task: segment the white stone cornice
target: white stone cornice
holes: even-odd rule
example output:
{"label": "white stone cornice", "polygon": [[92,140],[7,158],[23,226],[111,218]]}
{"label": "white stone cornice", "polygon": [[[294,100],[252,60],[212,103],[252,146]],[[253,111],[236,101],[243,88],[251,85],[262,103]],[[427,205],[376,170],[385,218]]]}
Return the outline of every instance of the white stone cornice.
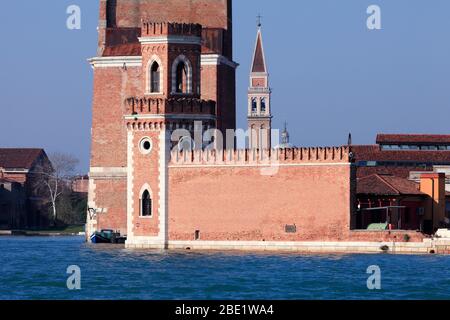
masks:
{"label": "white stone cornice", "polygon": [[144,44],[186,44],[201,45],[201,39],[200,37],[192,36],[178,36],[173,35],[169,36],[149,37],[142,37],[138,38],[141,43]]}
{"label": "white stone cornice", "polygon": [[239,66],[239,64],[233,61],[231,61],[227,58],[221,55],[217,54],[205,54],[201,55],[201,64],[202,66],[211,65],[221,65],[221,64],[229,66],[235,69]]}
{"label": "white stone cornice", "polygon": [[95,70],[95,68],[116,67],[123,67],[124,65],[127,67],[142,67],[142,56],[113,56],[111,57],[95,57],[87,60]]}

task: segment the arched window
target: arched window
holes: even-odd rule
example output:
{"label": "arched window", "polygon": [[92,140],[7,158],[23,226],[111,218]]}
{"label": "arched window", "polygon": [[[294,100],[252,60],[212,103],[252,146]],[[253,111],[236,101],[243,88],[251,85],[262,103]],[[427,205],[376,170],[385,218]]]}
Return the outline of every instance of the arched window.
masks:
{"label": "arched window", "polygon": [[171,71],[172,79],[172,89],[171,93],[176,94],[192,94],[193,90],[193,85],[192,81],[193,77],[193,70],[192,65],[188,58],[183,55],[179,55],[174,61],[172,65],[172,73]]}
{"label": "arched window", "polygon": [[252,98],[251,105],[252,103],[252,113],[257,113],[257,100],[256,98]]}
{"label": "arched window", "polygon": [[160,68],[159,64],[155,61],[152,65],[150,71],[151,78],[150,89],[151,93],[156,93],[160,92]]}
{"label": "arched window", "polygon": [[186,64],[182,61],[178,63],[176,71],[176,93],[187,93],[187,77],[188,73]]}
{"label": "arched window", "polygon": [[264,113],[266,112],[266,100],[264,97],[261,101],[261,112]]}
{"label": "arched window", "polygon": [[148,190],[145,190],[142,195],[141,204],[141,216],[146,217],[151,217],[152,215],[152,201],[151,196]]}

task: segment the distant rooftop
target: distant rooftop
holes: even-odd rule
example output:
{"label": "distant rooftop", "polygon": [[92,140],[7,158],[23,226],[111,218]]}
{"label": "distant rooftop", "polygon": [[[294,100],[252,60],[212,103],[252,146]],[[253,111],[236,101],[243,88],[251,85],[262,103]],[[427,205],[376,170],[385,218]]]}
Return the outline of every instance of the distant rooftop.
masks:
{"label": "distant rooftop", "polygon": [[368,176],[358,179],[357,186],[357,194],[374,195],[389,195],[393,196],[406,195],[425,195],[419,189],[419,185],[416,183],[407,179],[390,175],[373,174]]}
{"label": "distant rooftop", "polygon": [[450,164],[450,150],[429,150],[425,151],[421,150],[415,150],[407,149],[409,150],[399,149],[395,150],[391,149],[389,150],[381,148],[379,145],[353,145],[351,148],[357,161],[392,161],[427,162],[438,164]]}
{"label": "distant rooftop", "polygon": [[7,169],[19,168],[22,169],[30,169],[33,165],[37,158],[38,158],[45,153],[43,149],[19,148],[0,148],[0,167]]}
{"label": "distant rooftop", "polygon": [[420,134],[379,134],[377,137],[376,143],[381,145],[392,144],[427,144],[446,145],[450,145],[450,135],[442,135]]}

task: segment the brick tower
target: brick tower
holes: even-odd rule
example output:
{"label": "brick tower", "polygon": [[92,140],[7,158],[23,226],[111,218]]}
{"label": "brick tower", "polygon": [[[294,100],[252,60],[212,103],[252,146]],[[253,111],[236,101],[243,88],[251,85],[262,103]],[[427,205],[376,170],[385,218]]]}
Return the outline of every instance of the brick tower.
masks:
{"label": "brick tower", "polygon": [[[231,0],[112,0],[100,0],[100,12],[98,56],[90,60],[94,73],[92,140],[89,197],[90,212],[87,225],[87,236],[100,229],[115,229],[128,236],[128,241],[135,244],[153,242],[163,245],[167,239],[167,175],[170,150],[179,144],[172,136],[174,130],[181,129],[188,134],[213,128],[224,130],[236,128],[235,91],[235,71],[237,64],[232,61],[232,31]],[[202,122],[199,131],[193,125]]]}
{"label": "brick tower", "polygon": [[261,23],[258,23],[258,28],[255,48],[253,56],[250,78],[250,86],[248,92],[248,126],[250,134],[250,149],[271,149],[271,124],[272,120],[271,107],[271,90],[269,86],[269,78],[264,51],[261,27]]}

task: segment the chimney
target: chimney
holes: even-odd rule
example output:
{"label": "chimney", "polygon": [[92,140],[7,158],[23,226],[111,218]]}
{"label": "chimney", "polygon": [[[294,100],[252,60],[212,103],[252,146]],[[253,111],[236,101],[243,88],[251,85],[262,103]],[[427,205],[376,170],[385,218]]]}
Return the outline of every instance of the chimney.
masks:
{"label": "chimney", "polygon": [[446,210],[445,187],[445,173],[423,173],[420,177],[420,191],[428,195],[429,197],[426,203],[426,210],[424,220],[427,221],[430,227],[432,226],[432,230],[425,230],[428,231],[435,232],[435,230],[439,228],[440,222],[444,221],[445,217]]}

